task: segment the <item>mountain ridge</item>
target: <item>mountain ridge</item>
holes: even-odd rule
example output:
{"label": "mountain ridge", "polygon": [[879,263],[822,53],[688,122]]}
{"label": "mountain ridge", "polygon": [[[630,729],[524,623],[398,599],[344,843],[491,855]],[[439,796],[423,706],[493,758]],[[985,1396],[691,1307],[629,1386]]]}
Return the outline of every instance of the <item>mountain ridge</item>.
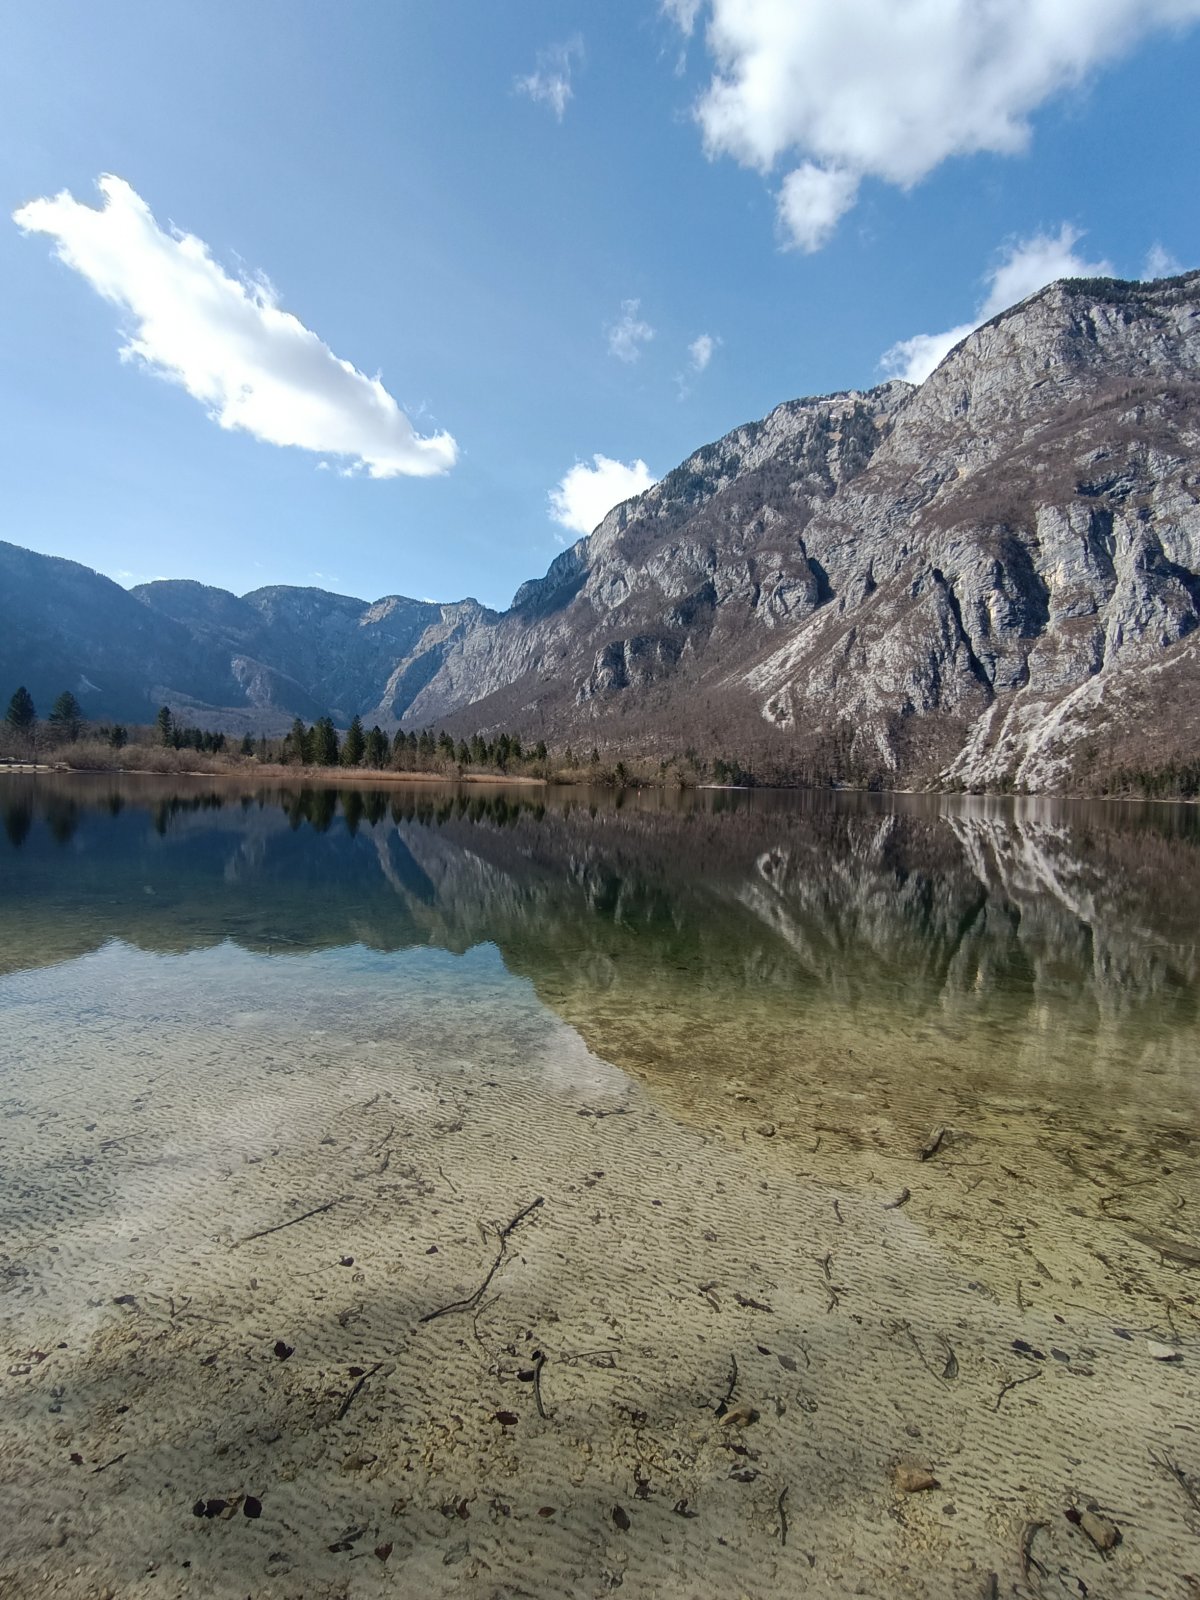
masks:
{"label": "mountain ridge", "polygon": [[[1113,279],[1059,281],[970,333],[919,387],[894,378],[873,388],[788,401],[696,450],[650,489],[613,509],[497,613],[472,600],[436,604],[393,594],[372,601],[271,584],[240,597],[182,579],[142,585],[125,597],[137,619],[105,590],[82,621],[33,601],[20,642],[45,674],[54,655],[105,694],[104,672],[127,689],[143,694],[185,704],[190,714],[274,724],[325,713],[394,725],[444,724],[457,732],[498,729],[667,759],[688,747],[736,755],[766,779],[1042,789],[1082,785],[1104,766],[1195,750],[1200,567],[1200,272],[1142,285]],[[78,591],[85,580],[48,566],[47,587]],[[0,671],[22,677],[12,644],[0,644]],[[12,572],[14,546],[0,546],[0,580]],[[2,584],[0,619],[19,613]],[[110,633],[127,624],[126,649]]]}

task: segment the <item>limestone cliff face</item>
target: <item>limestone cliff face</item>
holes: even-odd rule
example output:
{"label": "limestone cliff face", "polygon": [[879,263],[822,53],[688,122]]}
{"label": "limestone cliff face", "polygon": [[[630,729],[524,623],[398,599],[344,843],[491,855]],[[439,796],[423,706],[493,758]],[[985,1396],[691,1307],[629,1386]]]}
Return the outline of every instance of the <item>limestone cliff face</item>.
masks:
{"label": "limestone cliff face", "polygon": [[1058,283],[969,336],[919,389],[895,382],[870,392],[791,403],[698,452],[646,494],[613,511],[542,586],[525,586],[511,611],[466,634],[410,706],[407,718],[537,727],[603,744],[722,747],[764,768],[798,766],[849,779],[1043,788],[1085,781],[1090,765],[1143,756],[1146,741],[1194,750],[1195,629],[1200,610],[1200,273],[1147,285],[1100,281]]}
{"label": "limestone cliff face", "polygon": [[697,451],[645,494],[616,508],[496,614],[470,600],[441,606],[392,595],[372,603],[311,589],[266,588],[240,598],[190,583],[152,583],[128,595],[85,569],[0,545],[0,664],[16,682],[35,668],[48,693],[78,684],[106,714],[169,699],[218,720],[233,711],[282,727],[294,713],[471,731],[500,728],[617,753],[738,757],[762,777],[1043,790],[1082,787],[1119,764],[1150,766],[1197,755],[1200,728],[1200,272],[1147,285],[1104,280],[1059,282],[972,333],[925,382],[789,402]]}

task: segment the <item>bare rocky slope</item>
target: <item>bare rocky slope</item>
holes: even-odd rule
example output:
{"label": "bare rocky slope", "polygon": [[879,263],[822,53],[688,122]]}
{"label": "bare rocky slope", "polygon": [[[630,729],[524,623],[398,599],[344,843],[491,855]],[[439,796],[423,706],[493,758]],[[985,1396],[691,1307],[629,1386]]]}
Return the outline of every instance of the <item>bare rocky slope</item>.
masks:
{"label": "bare rocky slope", "polygon": [[198,719],[281,727],[295,713],[471,731],[503,728],[610,755],[734,757],[761,778],[1045,790],[1091,787],[1120,767],[1149,771],[1197,759],[1200,669],[1200,272],[1147,284],[1082,279],[1055,284],[971,334],[919,388],[895,381],[869,391],[794,401],[700,449],[645,494],[618,507],[497,614],[470,600],[443,606],[393,596],[371,603],[309,589],[269,588],[239,598],[192,583],[153,583],[127,594],[85,569],[0,545],[0,578],[38,563],[43,586],[27,608],[9,582],[0,587],[0,669],[15,678],[40,674],[48,691],[77,683],[94,702],[171,700]]}
{"label": "bare rocky slope", "polygon": [[970,335],[919,388],[893,382],[872,391],[790,403],[697,452],[642,497],[617,508],[503,615],[467,633],[404,713],[408,720],[547,728],[559,736],[668,754],[683,742],[736,755],[765,775],[1043,789],[1081,787],[1122,763],[1143,768],[1196,757],[1200,565],[1200,273],[1147,285],[1108,280],[1059,282]]}

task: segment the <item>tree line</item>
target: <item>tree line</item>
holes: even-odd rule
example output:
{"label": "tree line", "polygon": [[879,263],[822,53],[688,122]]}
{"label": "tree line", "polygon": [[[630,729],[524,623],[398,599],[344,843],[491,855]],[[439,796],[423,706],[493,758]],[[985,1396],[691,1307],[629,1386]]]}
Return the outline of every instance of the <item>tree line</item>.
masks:
{"label": "tree line", "polygon": [[[30,690],[22,684],[12,695],[4,719],[7,731],[32,750],[36,750],[40,726],[47,729],[55,743],[75,742],[84,737],[118,750],[131,742],[156,744],[166,749],[256,759],[259,763],[404,771],[479,769],[504,773],[544,772],[550,755],[543,739],[527,746],[518,735],[503,732],[490,738],[481,734],[457,739],[445,730],[398,731],[390,737],[377,724],[366,730],[358,714],[343,735],[328,714],[308,725],[298,716],[282,739],[247,734],[232,742],[226,734],[187,724],[165,703],[149,728],[89,722],[75,694],[65,690],[57,697],[44,724],[40,723]],[[568,746],[563,764],[573,766],[576,758]],[[600,762],[598,752],[592,750],[592,764]]]}
{"label": "tree line", "polygon": [[544,740],[531,747],[524,746],[519,736],[502,732],[491,740],[478,732],[469,740],[455,737],[445,730],[398,731],[390,738],[377,724],[366,730],[356,714],[342,739],[329,717],[321,717],[310,728],[297,716],[283,742],[279,758],[285,763],[319,766],[365,767],[373,770],[424,771],[434,767],[480,768],[505,772],[545,764],[550,756]]}

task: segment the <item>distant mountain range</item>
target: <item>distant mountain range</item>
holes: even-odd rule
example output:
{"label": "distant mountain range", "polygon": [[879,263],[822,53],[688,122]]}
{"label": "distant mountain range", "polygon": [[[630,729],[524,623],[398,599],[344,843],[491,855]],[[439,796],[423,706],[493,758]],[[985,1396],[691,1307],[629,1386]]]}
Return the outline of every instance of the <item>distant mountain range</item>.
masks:
{"label": "distant mountain range", "polygon": [[70,686],[91,714],[146,720],[164,700],[190,719],[227,728],[281,728],[296,714],[471,731],[492,728],[663,758],[686,748],[738,757],[762,776],[814,776],[860,782],[1066,789],[1122,764],[1145,769],[1200,754],[1200,272],[1147,284],[1081,279],[1055,284],[969,335],[919,388],[897,381],[866,391],[794,401],[698,450],[648,492],[616,508],[498,614],[469,599],[444,606],[392,595],[370,603],[313,589],[267,587],[241,597],[182,580],[124,589],[81,566],[0,543],[0,686],[26,682],[41,706]]}

